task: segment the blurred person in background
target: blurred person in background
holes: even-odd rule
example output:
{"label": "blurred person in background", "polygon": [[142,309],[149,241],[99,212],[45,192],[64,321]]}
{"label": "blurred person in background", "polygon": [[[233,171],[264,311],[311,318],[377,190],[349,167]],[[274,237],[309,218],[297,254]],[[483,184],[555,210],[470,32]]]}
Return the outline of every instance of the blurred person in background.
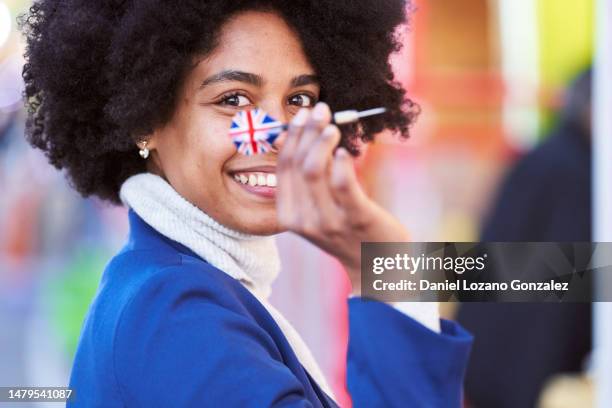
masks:
{"label": "blurred person in background", "polygon": [[[24,76],[29,114],[27,137],[31,144],[44,151],[52,164],[66,171],[73,187],[85,196],[94,196],[129,207],[130,236],[126,244],[107,266],[83,327],[69,385],[76,391],[71,406],[181,406],[337,406],[332,393],[309,349],[289,323],[267,300],[279,267],[277,250],[271,236],[283,231],[293,231],[336,257],[347,271],[355,297],[349,300],[348,386],[355,406],[460,406],[462,379],[472,337],[455,323],[440,320],[437,309],[360,300],[360,242],[365,241],[406,241],[409,234],[396,219],[366,196],[357,181],[351,156],[360,141],[368,141],[385,128],[406,136],[416,114],[403,89],[396,84],[387,58],[400,47],[393,33],[404,21],[407,4],[402,0],[297,2],[275,1],[186,1],[169,4],[155,1],[36,1],[22,22],[28,43]],[[227,134],[235,113],[259,107],[291,126],[265,155],[239,155]],[[384,105],[388,113],[342,130],[330,123],[332,110],[371,108]]]}
{"label": "blurred person in background", "polygon": [[[554,374],[581,371],[591,347],[591,304],[471,304],[467,303],[460,306],[458,320],[476,335],[476,341],[466,377],[466,396],[474,408],[528,408],[536,406],[543,386]],[[495,203],[482,231],[481,240],[489,242],[533,241],[552,242],[591,242],[591,70],[589,69],[577,77],[567,91],[563,108],[555,128],[543,143],[527,154],[512,168],[502,185]]]}

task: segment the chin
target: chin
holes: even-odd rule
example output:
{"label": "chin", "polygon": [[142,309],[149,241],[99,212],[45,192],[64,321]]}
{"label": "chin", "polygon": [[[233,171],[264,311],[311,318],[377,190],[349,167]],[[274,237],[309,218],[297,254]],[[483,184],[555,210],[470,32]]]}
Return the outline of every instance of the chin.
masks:
{"label": "chin", "polygon": [[277,234],[283,232],[283,231],[280,227],[276,221],[274,223],[260,224],[252,225],[248,225],[244,232],[255,235],[268,236]]}
{"label": "chin", "polygon": [[255,212],[251,213],[249,219],[242,219],[236,220],[236,224],[232,228],[238,231],[249,234],[266,236],[278,234],[285,231],[279,225],[276,215],[276,210],[273,214],[267,215],[259,215]]}

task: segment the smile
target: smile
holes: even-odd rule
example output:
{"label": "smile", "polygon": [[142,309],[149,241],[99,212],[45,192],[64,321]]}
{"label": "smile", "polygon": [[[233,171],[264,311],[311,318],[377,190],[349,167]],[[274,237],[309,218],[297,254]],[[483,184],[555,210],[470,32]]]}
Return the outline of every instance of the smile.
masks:
{"label": "smile", "polygon": [[272,173],[256,172],[240,172],[233,175],[234,180],[244,185],[247,185],[253,187],[259,186],[264,187],[277,187],[277,180],[276,175]]}

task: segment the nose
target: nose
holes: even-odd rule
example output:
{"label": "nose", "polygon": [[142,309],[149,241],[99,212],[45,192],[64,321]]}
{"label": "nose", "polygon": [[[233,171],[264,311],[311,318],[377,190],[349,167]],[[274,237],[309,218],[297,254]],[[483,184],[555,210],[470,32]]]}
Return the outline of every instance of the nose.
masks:
{"label": "nose", "polygon": [[[267,114],[277,121],[284,124],[288,122],[291,118],[286,109],[287,105],[280,102],[272,101],[262,101],[260,104],[260,108],[264,110]],[[272,146],[273,148],[273,153],[277,153],[282,147],[284,143],[286,136],[286,132],[283,132],[275,141]]]}
{"label": "nose", "polygon": [[282,123],[286,123],[290,118],[286,110],[286,105],[279,102],[267,102],[262,101],[259,106],[262,109],[270,116],[274,119]]}

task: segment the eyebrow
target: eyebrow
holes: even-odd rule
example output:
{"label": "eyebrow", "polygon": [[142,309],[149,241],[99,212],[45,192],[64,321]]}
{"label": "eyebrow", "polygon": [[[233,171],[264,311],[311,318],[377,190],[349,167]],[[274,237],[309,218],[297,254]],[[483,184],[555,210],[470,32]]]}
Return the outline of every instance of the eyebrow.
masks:
{"label": "eyebrow", "polygon": [[[224,70],[205,79],[201,84],[199,88],[201,89],[209,85],[224,82],[231,82],[233,81],[242,82],[259,87],[263,85],[264,81],[262,77],[256,74],[234,70]],[[291,80],[291,87],[296,87],[319,83],[318,77],[315,75],[310,75],[306,74],[295,77]]]}
{"label": "eyebrow", "polygon": [[292,79],[291,83],[291,87],[296,87],[308,85],[313,84],[319,84],[319,80],[317,76],[315,75],[301,75]]}
{"label": "eyebrow", "polygon": [[211,76],[205,79],[200,86],[200,90],[201,89],[209,85],[221,82],[228,82],[233,81],[244,82],[256,86],[261,86],[263,83],[263,78],[258,75],[241,71],[233,70],[225,70]]}

